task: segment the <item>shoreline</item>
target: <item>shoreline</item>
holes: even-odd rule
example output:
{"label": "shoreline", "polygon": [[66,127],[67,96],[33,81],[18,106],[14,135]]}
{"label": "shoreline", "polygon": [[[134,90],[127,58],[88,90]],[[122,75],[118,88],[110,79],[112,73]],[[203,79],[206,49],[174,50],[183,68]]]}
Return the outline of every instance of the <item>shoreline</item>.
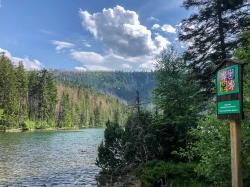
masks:
{"label": "shoreline", "polygon": [[20,128],[14,128],[2,130],[0,130],[0,132],[4,133],[5,132],[10,133],[14,133],[29,132],[37,132],[41,131],[39,132],[46,131],[69,131],[78,130],[90,128],[105,128],[103,127],[90,127],[74,128],[54,128],[50,127],[52,128],[38,129],[32,129],[24,130]]}

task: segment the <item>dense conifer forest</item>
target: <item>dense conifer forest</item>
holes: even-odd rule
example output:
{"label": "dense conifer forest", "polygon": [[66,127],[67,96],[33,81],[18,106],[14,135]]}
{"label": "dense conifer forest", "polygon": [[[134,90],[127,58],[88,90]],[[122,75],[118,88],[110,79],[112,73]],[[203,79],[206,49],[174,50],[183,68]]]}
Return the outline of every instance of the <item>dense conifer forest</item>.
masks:
{"label": "dense conifer forest", "polygon": [[36,71],[25,71],[21,61],[18,67],[15,67],[9,59],[4,56],[0,56],[0,63],[0,129],[5,130],[5,129],[18,128],[25,130],[32,129],[59,128],[70,128],[93,127],[103,127],[106,120],[116,120],[123,124],[129,111],[128,107],[122,102],[110,96],[105,95],[91,89],[86,88],[82,85],[66,85],[57,83],[54,79],[54,75],[46,70]]}
{"label": "dense conifer forest", "polygon": [[155,85],[155,77],[154,72],[124,72],[120,71],[108,72],[102,71],[96,72],[94,71],[80,72],[52,71],[55,76],[56,80],[64,84],[74,86],[82,86],[86,87],[91,88],[100,92],[100,91],[106,94],[112,95],[129,103],[134,105],[136,96],[136,91],[139,91],[141,95],[141,100],[148,103],[151,98],[153,89]]}

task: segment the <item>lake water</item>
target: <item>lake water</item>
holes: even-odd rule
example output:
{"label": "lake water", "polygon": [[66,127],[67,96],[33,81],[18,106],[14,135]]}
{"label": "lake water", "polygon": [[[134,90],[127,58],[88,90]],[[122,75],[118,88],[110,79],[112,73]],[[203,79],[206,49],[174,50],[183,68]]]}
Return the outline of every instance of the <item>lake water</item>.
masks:
{"label": "lake water", "polygon": [[95,164],[97,153],[97,148],[103,138],[104,129],[83,129],[85,130],[73,131],[62,131],[36,132],[14,133],[4,133],[0,134],[0,186],[33,186],[31,187],[40,186],[97,186],[97,183],[95,179],[96,174],[99,172],[99,168]]}

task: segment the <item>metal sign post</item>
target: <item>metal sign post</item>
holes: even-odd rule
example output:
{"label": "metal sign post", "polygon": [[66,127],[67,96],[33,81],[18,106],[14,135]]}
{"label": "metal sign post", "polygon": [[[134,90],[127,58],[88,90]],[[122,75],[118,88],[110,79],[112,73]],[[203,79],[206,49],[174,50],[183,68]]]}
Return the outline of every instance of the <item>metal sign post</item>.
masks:
{"label": "metal sign post", "polygon": [[241,121],[244,117],[243,110],[243,68],[243,64],[233,60],[225,60],[217,69],[216,81],[217,91],[217,115],[219,119],[230,119],[230,128],[231,150],[231,160],[232,182],[232,187],[241,187],[243,186],[241,166],[241,153],[240,155],[241,150],[240,129]]}

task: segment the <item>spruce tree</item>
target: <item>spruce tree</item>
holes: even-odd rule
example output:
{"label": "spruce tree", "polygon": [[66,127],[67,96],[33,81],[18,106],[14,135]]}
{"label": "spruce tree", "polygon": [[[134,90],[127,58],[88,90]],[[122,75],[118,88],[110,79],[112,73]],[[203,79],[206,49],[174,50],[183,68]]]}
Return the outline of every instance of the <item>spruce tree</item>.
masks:
{"label": "spruce tree", "polygon": [[249,5],[246,0],[185,0],[183,4],[186,9],[193,8],[195,13],[192,14],[189,18],[182,21],[181,30],[179,37],[180,40],[189,43],[188,49],[185,54],[186,59],[190,61],[190,66],[195,74],[197,79],[201,81],[202,86],[209,91],[212,86],[211,81],[211,76],[212,70],[217,65],[222,62],[223,59],[232,57],[234,51],[241,41],[239,37],[239,34],[250,28]]}
{"label": "spruce tree", "polygon": [[17,119],[19,124],[22,123],[24,123],[24,121],[27,116],[27,108],[28,90],[28,77],[26,72],[25,72],[23,64],[20,61],[19,65],[16,70],[17,85],[18,103],[18,119]]}
{"label": "spruce tree", "polygon": [[9,127],[13,127],[17,125],[16,117],[17,111],[17,96],[16,81],[16,77],[14,68],[11,62],[7,57],[1,55],[0,60],[0,108],[4,109],[3,113],[5,117],[5,125]]}

